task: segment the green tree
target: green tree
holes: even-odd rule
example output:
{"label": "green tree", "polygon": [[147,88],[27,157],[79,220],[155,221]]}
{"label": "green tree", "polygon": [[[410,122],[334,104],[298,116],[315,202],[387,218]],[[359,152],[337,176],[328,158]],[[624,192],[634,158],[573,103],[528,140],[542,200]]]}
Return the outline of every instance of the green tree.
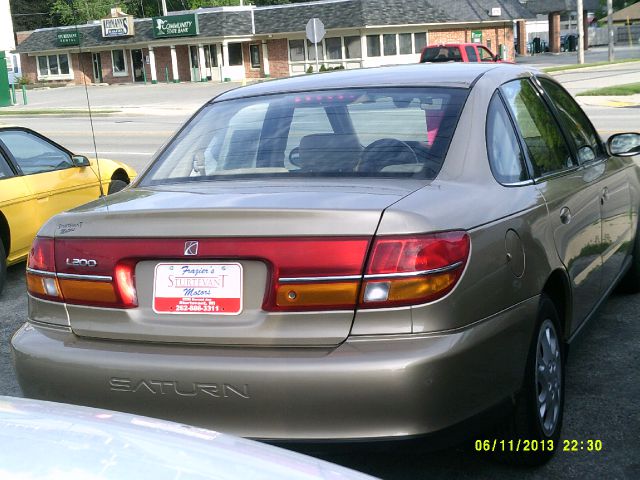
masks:
{"label": "green tree", "polygon": [[38,28],[49,27],[53,25],[49,12],[49,1],[45,0],[10,0],[10,5],[13,23],[14,32],[33,30]]}

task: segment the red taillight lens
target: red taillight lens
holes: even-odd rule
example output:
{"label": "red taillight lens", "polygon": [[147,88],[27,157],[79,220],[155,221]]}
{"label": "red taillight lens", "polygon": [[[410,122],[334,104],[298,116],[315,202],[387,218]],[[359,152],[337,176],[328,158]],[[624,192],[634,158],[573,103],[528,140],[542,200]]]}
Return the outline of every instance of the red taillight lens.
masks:
{"label": "red taillight lens", "polygon": [[55,272],[55,261],[54,238],[36,237],[33,243],[28,257],[26,278],[27,282],[27,290],[31,295],[48,300],[57,301],[62,301],[61,291]]}
{"label": "red taillight lens", "polygon": [[134,283],[135,263],[127,261],[118,261],[118,255],[106,245],[101,250],[91,241],[66,239],[55,242],[53,238],[35,237],[29,257],[27,272],[27,287],[30,294],[43,299],[74,304],[120,308],[131,308],[137,306],[137,296]]}
{"label": "red taillight lens", "polygon": [[435,234],[415,236],[381,237],[375,240],[365,274],[359,308],[376,308],[424,303],[438,299],[447,294],[454,287],[461,275],[468,258],[470,247],[470,241],[466,232],[447,232]]}

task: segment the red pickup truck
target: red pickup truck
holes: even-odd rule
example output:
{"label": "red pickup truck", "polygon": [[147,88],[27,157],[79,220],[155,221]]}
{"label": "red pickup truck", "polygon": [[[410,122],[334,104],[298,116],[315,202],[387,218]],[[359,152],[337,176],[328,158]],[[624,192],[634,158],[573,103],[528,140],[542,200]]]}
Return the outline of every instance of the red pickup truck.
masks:
{"label": "red pickup truck", "polygon": [[419,63],[436,62],[488,62],[501,63],[503,62],[498,55],[494,55],[489,49],[482,45],[474,43],[459,43],[453,44],[428,45],[422,51]]}

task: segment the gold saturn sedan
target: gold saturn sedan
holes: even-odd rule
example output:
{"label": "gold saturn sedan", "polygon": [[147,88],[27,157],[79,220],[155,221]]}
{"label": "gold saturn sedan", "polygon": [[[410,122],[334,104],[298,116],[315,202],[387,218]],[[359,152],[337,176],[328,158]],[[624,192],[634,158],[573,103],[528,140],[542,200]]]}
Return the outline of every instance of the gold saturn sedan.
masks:
{"label": "gold saturn sedan", "polygon": [[634,292],[640,289],[640,241],[637,232],[640,201],[640,172],[632,157],[640,153],[640,134],[614,134],[605,145],[575,100],[549,76],[514,65],[449,64],[404,66],[320,74],[264,83],[223,93],[202,108],[167,145],[131,188],[54,217],[39,231],[28,260],[29,314],[12,340],[17,375],[24,395],[162,417],[266,441],[339,441],[419,438],[500,414],[501,438],[528,441],[528,452],[513,454],[515,462],[545,462],[557,447],[563,417],[566,349],[617,283]]}
{"label": "gold saturn sedan", "polygon": [[99,170],[95,160],[76,155],[45,137],[29,129],[21,127],[0,127],[0,293],[3,287],[7,264],[11,265],[25,260],[37,231],[53,215],[96,199],[100,196],[100,177],[104,192],[113,193],[124,188],[137,173],[125,164],[109,160],[101,160]]}

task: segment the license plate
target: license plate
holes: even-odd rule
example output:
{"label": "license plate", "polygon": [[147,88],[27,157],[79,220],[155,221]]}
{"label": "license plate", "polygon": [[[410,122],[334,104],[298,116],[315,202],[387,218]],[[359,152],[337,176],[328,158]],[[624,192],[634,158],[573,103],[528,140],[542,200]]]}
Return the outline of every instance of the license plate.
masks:
{"label": "license plate", "polygon": [[155,266],[154,278],[153,309],[156,313],[171,314],[197,314],[238,315],[242,310],[242,295],[243,273],[242,266],[237,263],[191,263],[187,264],[173,263],[161,263]]}

